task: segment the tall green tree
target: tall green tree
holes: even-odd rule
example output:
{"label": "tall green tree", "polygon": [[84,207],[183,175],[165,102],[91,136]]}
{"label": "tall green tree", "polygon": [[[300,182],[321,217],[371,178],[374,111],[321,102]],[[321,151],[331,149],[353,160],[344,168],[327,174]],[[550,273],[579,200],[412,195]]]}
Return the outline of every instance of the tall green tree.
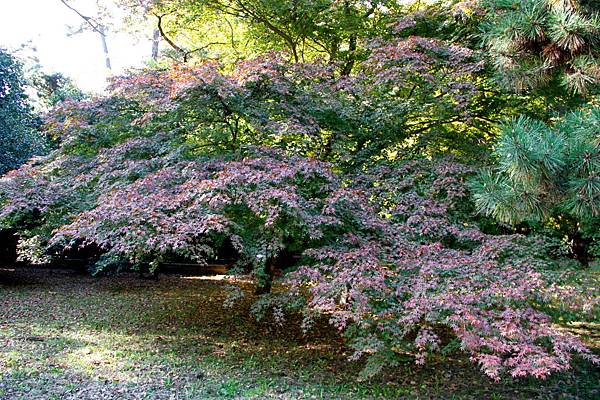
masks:
{"label": "tall green tree", "polygon": [[[180,59],[186,61],[193,55],[200,54],[212,45],[240,47],[237,51],[246,52],[248,43],[252,43],[257,50],[285,50],[295,62],[306,61],[319,56],[337,64],[342,75],[348,75],[364,51],[364,39],[371,38],[380,33],[391,30],[388,25],[395,10],[401,7],[398,2],[387,0],[378,0],[369,2],[353,0],[334,1],[330,0],[305,0],[291,1],[269,0],[210,0],[201,2],[193,0],[165,0],[156,4],[153,11],[158,19],[159,29],[164,39],[176,52]],[[197,26],[206,25],[212,19],[217,19],[224,30],[223,35],[215,35],[212,31],[205,37],[199,37]]]}
{"label": "tall green tree", "polygon": [[566,232],[571,243],[574,256],[585,265],[589,260],[589,247],[599,230],[600,204],[600,107],[569,114],[553,127],[527,117],[521,117],[504,126],[495,151],[497,162],[496,169],[482,173],[473,185],[476,203],[480,211],[490,215],[505,223],[538,222],[549,223]]}
{"label": "tall green tree", "polygon": [[0,48],[0,174],[18,166],[35,153],[43,148],[42,140],[36,130],[37,121],[28,102],[28,98],[25,92],[25,81],[20,63],[7,51]]}

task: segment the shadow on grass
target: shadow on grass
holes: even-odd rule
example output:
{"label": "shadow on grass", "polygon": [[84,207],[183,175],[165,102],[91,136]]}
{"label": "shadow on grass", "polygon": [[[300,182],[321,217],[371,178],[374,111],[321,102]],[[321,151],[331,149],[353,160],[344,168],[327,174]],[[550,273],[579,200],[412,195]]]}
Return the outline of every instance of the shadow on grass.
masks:
{"label": "shadow on grass", "polygon": [[[284,325],[278,325],[270,318],[258,323],[249,310],[255,298],[250,284],[241,282],[247,296],[232,308],[223,308],[226,295],[223,287],[231,282],[210,277],[186,278],[166,275],[157,282],[141,279],[133,274],[102,278],[31,270],[18,272],[14,277],[24,285],[36,284],[34,290],[16,285],[5,287],[0,303],[0,335],[0,356],[12,357],[16,366],[10,367],[0,362],[0,373],[23,371],[22,365],[28,365],[39,373],[67,381],[66,376],[75,376],[86,389],[108,382],[114,390],[129,390],[127,385],[145,384],[152,398],[168,398],[175,393],[185,393],[180,398],[312,398],[401,398],[414,396],[428,398],[593,398],[597,395],[600,372],[586,363],[577,362],[573,371],[557,375],[545,382],[525,379],[516,381],[506,380],[499,385],[489,381],[462,354],[454,354],[445,359],[437,359],[421,368],[409,362],[394,369],[389,369],[372,381],[360,382],[356,379],[362,365],[346,362],[349,352],[342,338],[325,324],[318,324],[307,336],[301,331],[299,317],[292,315]],[[15,387],[26,378],[16,376]]]}
{"label": "shadow on grass", "polygon": [[0,267],[0,288],[3,286],[20,286],[29,285],[37,283],[37,279],[30,274],[24,274],[15,268],[10,268]]}

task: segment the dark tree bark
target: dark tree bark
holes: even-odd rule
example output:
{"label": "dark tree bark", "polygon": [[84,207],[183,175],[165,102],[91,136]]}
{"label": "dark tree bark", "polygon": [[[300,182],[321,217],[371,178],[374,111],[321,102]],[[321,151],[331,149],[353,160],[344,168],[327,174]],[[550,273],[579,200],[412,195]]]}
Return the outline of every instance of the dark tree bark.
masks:
{"label": "dark tree bark", "polygon": [[590,256],[589,252],[590,240],[584,237],[581,231],[579,229],[574,233],[568,236],[571,243],[571,249],[575,259],[579,261],[583,266],[589,266]]}
{"label": "dark tree bark", "polygon": [[349,40],[349,44],[348,59],[344,65],[341,72],[341,76],[346,76],[350,75],[355,63],[356,52],[357,48],[357,38],[356,34],[352,34]]}
{"label": "dark tree bark", "polygon": [[277,260],[276,257],[270,257],[266,260],[264,270],[262,276],[259,277],[255,291],[255,295],[260,295],[267,294],[271,292],[274,274]]}

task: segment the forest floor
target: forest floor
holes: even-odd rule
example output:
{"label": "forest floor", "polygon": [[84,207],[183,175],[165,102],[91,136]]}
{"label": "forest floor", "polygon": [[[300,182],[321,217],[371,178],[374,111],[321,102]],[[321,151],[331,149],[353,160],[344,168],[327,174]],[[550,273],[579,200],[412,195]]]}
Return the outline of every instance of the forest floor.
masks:
{"label": "forest floor", "polygon": [[[438,359],[420,368],[410,361],[367,382],[357,379],[361,364],[347,362],[348,352],[341,338],[325,326],[304,336],[295,317],[281,327],[272,321],[257,322],[249,312],[253,299],[250,294],[233,308],[223,308],[224,286],[232,283],[217,276],[161,276],[158,282],[140,279],[135,274],[98,278],[61,271],[0,268],[0,399],[263,399],[361,399],[365,398],[450,399],[600,399],[600,370],[581,360],[576,361],[573,371],[555,375],[542,383],[531,379],[490,381],[464,356],[457,354]],[[584,334],[589,345],[600,352],[600,333],[597,326],[576,326]]]}

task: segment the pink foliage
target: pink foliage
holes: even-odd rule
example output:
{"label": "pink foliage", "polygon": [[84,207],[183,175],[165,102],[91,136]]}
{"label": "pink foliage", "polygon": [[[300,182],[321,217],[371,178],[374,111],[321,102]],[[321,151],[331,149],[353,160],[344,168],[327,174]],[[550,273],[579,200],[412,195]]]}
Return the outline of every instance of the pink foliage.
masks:
{"label": "pink foliage", "polygon": [[482,70],[484,62],[476,60],[472,50],[461,46],[448,44],[439,40],[414,36],[404,39],[383,42],[378,40],[371,43],[371,54],[364,66],[366,74],[365,78],[375,84],[375,88],[380,87],[386,88],[394,87],[414,92],[414,85],[418,84],[424,87],[433,86],[438,94],[447,98],[459,110],[466,110],[474,97],[478,94],[479,90],[472,80],[473,75]]}
{"label": "pink foliage", "polygon": [[374,357],[389,350],[414,352],[417,363],[424,363],[426,354],[437,351],[451,344],[450,338],[455,337],[463,351],[467,352],[488,376],[498,380],[504,372],[516,377],[530,375],[543,379],[553,372],[568,369],[572,353],[581,353],[593,361],[598,361],[576,337],[552,327],[549,317],[533,308],[547,285],[542,276],[535,268],[535,260],[528,258],[520,237],[486,235],[477,228],[456,220],[457,206],[466,200],[464,177],[468,170],[459,165],[445,163],[429,166],[422,162],[410,162],[397,169],[375,169],[378,180],[370,176],[365,182],[377,182],[372,191],[376,199],[382,200],[382,211],[389,215],[378,236],[362,238],[349,233],[341,244],[310,250],[315,263],[302,267],[287,279],[296,293],[308,293],[308,310],[328,315],[332,324],[341,330],[354,326],[352,337],[357,358],[364,353]]}
{"label": "pink foliage", "polygon": [[[283,247],[286,236],[279,225],[284,220],[288,231],[296,223],[297,235],[309,242],[323,237],[322,228],[341,224],[333,212],[324,212],[344,200],[339,192],[344,190],[326,165],[315,160],[296,157],[286,157],[274,150],[263,149],[259,157],[249,157],[239,161],[217,158],[201,161],[181,161],[161,169],[122,187],[115,187],[99,197],[95,207],[78,215],[73,222],[60,228],[52,240],[58,244],[66,239],[72,242],[82,240],[95,243],[112,254],[121,255],[136,263],[149,255],[159,256],[171,252],[180,254],[199,260],[209,257],[214,247],[211,238],[215,235],[228,236],[241,254],[256,250],[244,238],[248,230],[254,230],[254,240],[266,244],[264,257],[276,255]],[[301,186],[313,180],[319,180],[318,192],[325,194],[336,195],[322,200],[305,196]],[[242,220],[248,212],[257,220],[247,227]],[[256,254],[245,254],[253,261]]]}

